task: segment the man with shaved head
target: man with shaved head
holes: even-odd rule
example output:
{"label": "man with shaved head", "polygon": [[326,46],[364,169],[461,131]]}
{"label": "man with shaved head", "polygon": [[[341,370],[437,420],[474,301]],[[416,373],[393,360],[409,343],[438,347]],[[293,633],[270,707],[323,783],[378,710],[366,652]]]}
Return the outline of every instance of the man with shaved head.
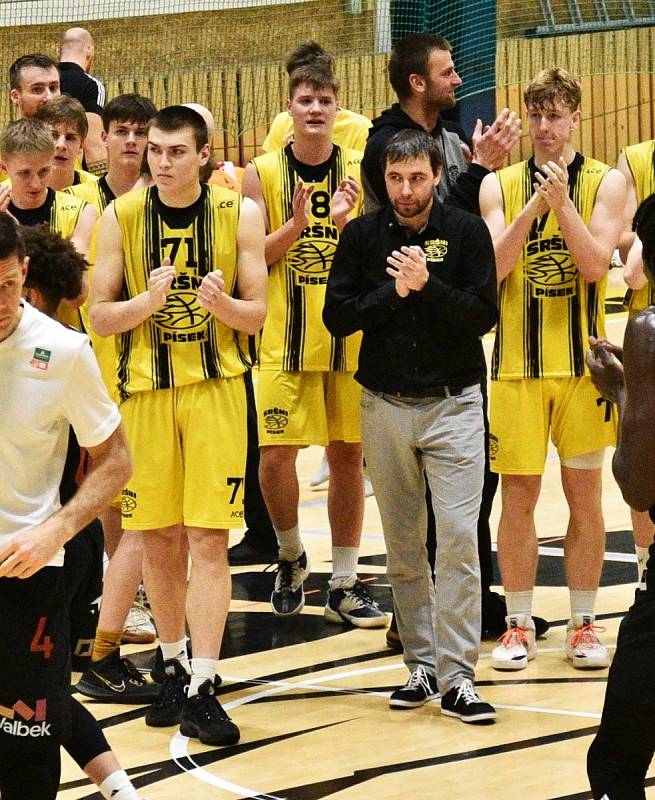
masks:
{"label": "man with shaved head", "polygon": [[89,128],[84,145],[84,159],[88,170],[98,176],[107,172],[107,157],[106,148],[101,138],[102,126],[102,111],[106,98],[105,87],[100,81],[89,74],[93,63],[95,48],[91,34],[84,28],[77,27],[68,29],[63,35],[58,50],[60,60],[61,92],[70,95],[81,102],[86,112]]}

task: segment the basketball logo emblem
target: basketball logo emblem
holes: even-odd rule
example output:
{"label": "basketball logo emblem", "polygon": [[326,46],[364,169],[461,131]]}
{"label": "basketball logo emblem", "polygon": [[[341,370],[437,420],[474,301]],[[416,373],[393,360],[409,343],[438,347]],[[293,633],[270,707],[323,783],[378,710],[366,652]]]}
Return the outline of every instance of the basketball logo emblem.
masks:
{"label": "basketball logo emblem", "polygon": [[197,301],[196,293],[192,291],[178,291],[168,295],[166,305],[153,315],[153,320],[158,327],[168,331],[183,331],[196,330],[205,325],[210,316],[210,312],[200,306]]}
{"label": "basketball logo emblem", "polygon": [[302,240],[293,246],[287,255],[287,263],[292,270],[302,273],[320,274],[329,271],[336,248],[336,242],[328,240]]}
{"label": "basketball logo emblem", "polygon": [[551,253],[545,252],[529,259],[526,265],[526,277],[533,285],[545,288],[570,286],[575,280],[577,270],[568,252]]}
{"label": "basketball logo emblem", "polygon": [[288,419],[286,416],[279,414],[267,414],[264,420],[264,424],[267,430],[274,432],[283,430],[288,425]]}

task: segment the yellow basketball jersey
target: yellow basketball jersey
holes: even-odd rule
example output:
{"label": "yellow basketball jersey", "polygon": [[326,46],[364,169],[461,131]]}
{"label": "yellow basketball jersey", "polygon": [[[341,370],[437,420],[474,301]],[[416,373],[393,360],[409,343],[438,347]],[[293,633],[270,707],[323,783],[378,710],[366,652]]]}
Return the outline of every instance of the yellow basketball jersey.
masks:
{"label": "yellow basketball jersey", "polygon": [[[341,180],[350,175],[359,181],[361,152],[335,147],[330,160],[321,166],[322,178],[312,181],[315,187],[310,198],[310,223],[281,259],[271,266],[269,276],[268,312],[261,336],[259,355],[260,369],[281,369],[287,371],[352,371],[356,369],[361,333],[346,338],[332,337],[321,321],[328,275],[340,234],[330,218],[330,201]],[[308,174],[292,155],[291,148],[286,147],[253,159],[260,180],[269,220],[269,231],[276,231],[292,217],[292,199],[296,182]],[[352,216],[360,214],[362,198],[361,194]],[[313,177],[320,177],[317,170]]]}
{"label": "yellow basketball jersey", "polygon": [[[516,266],[499,285],[499,320],[492,362],[492,379],[505,379],[580,376],[587,370],[584,359],[589,335],[604,336],[604,307],[606,275],[597,283],[587,283],[578,271],[568,250],[555,214],[552,210],[535,220]],[[569,194],[585,225],[589,224],[599,186],[610,168],[605,164],[577,154],[569,167]],[[501,170],[497,173],[503,197],[505,221],[508,226],[526,205],[533,192],[534,164],[532,159]]]}
{"label": "yellow basketball jersey", "polygon": [[222,323],[197,303],[197,291],[204,276],[217,268],[223,272],[225,291],[234,296],[237,290],[237,230],[242,197],[223,187],[202,185],[200,199],[187,209],[172,209],[161,204],[156,187],[129,192],[113,202],[122,237],[125,261],[123,299],[129,299],[147,291],[150,272],[169,257],[177,272],[165,306],[136,328],[121,335],[118,347],[118,378],[120,397],[124,400],[135,392],[162,389],[189,384],[212,378],[231,377],[241,374],[250,366],[246,337]]}
{"label": "yellow basketball jersey", "polygon": [[[634,179],[638,206],[645,199],[655,192],[655,167],[654,163],[655,151],[655,140],[650,140],[627,147],[622,150]],[[634,315],[655,302],[655,292],[648,281],[642,288],[636,291],[629,289],[626,298],[630,313]]]}
{"label": "yellow basketball jersey", "polygon": [[101,216],[109,203],[116,197],[108,186],[105,175],[99,179],[95,179],[74,185],[69,187],[64,190],[65,193],[82,199],[96,208]]}
{"label": "yellow basketball jersey", "polygon": [[[332,140],[338,146],[347,149],[352,149],[363,152],[368,138],[368,133],[372,124],[370,119],[360,114],[341,108],[337,115],[332,132]],[[288,112],[282,112],[276,116],[262,145],[262,150],[267,153],[285,146],[288,141],[288,136],[293,132],[293,124],[292,119]]]}
{"label": "yellow basketball jersey", "polygon": [[[89,336],[100,368],[101,374],[113,399],[117,401],[116,376],[116,344],[114,336],[102,337],[97,335],[93,330],[89,321],[89,297],[79,309],[82,324]],[[65,193],[83,199],[98,210],[100,217],[115,196],[106,181],[106,175],[99,179],[79,184],[66,188]],[[87,281],[91,285],[93,268],[95,263],[97,234],[99,218],[92,233],[87,259],[89,266]]]}

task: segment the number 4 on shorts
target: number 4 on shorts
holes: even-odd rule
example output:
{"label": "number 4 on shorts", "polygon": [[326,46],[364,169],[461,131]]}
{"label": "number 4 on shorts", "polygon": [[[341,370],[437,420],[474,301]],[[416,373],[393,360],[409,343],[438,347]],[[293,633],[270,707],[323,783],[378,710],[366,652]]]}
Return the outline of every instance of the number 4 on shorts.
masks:
{"label": "number 4 on shorts", "polygon": [[47,622],[47,617],[41,617],[38,624],[31,643],[30,646],[30,652],[37,653],[43,653],[43,658],[48,659],[51,657],[53,646],[50,636],[46,635],[44,637],[44,632]]}

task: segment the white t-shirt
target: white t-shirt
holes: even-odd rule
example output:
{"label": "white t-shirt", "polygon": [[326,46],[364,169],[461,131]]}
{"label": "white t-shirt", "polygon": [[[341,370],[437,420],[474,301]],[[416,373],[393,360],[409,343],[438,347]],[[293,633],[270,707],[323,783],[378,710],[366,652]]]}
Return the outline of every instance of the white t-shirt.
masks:
{"label": "white t-shirt", "polygon": [[[82,447],[94,447],[105,441],[121,423],[118,410],[108,395],[87,337],[65,327],[24,303],[23,315],[15,331],[0,344],[0,525],[0,545],[46,520],[60,508],[59,489],[66,457],[70,423]],[[63,548],[48,566],[62,566],[64,555]]]}

